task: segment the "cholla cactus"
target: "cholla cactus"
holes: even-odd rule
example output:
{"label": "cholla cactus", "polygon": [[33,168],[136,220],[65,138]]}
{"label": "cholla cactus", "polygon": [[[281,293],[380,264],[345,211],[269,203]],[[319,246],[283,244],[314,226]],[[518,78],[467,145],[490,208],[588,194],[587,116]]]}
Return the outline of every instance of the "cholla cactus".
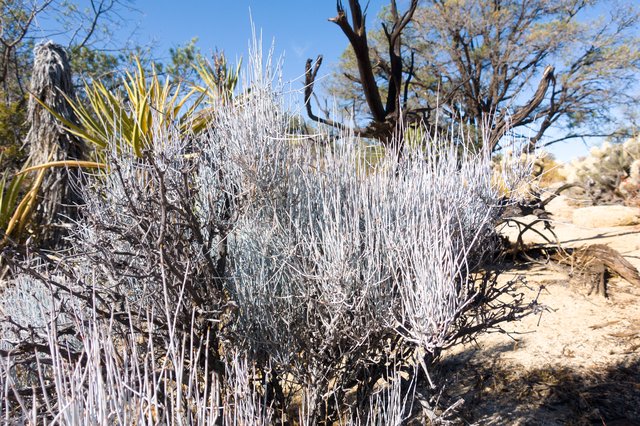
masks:
{"label": "cholla cactus", "polygon": [[619,186],[619,191],[625,198],[625,202],[627,205],[640,207],[640,159],[637,159],[630,164],[628,177],[622,179]]}
{"label": "cholla cactus", "polygon": [[605,143],[599,147],[593,147],[590,151],[590,156],[577,161],[572,164],[575,170],[575,180],[583,185],[588,195],[594,203],[625,203],[631,205],[638,203],[638,190],[640,181],[633,170],[639,166],[635,165],[640,161],[640,138],[636,137],[621,144],[615,144]]}

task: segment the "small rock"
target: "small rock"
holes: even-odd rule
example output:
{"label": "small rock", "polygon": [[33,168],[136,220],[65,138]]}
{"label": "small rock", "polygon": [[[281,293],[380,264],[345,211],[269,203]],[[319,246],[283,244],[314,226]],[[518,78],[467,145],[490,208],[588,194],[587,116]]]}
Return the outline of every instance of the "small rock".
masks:
{"label": "small rock", "polygon": [[553,199],[546,204],[545,210],[552,214],[555,219],[567,219],[571,220],[573,216],[573,213],[577,208],[571,205],[570,205],[567,197],[563,196],[558,196]]}
{"label": "small rock", "polygon": [[579,208],[573,211],[573,223],[579,227],[593,228],[623,226],[630,226],[640,224],[640,208],[614,205],[610,206],[595,206]]}

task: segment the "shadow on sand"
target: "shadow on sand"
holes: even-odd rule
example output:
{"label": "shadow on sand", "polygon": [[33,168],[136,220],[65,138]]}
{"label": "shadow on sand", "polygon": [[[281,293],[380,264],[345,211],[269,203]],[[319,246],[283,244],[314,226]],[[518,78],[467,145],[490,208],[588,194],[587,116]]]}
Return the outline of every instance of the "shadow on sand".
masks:
{"label": "shadow on sand", "polygon": [[453,401],[461,396],[466,401],[458,412],[460,424],[497,425],[594,425],[621,426],[640,425],[640,354],[637,349],[622,363],[610,366],[601,370],[594,369],[574,370],[560,365],[548,366],[543,365],[532,369],[517,369],[496,362],[499,353],[511,350],[511,345],[501,345],[479,351],[471,349],[444,360],[438,372],[449,381],[444,397]]}

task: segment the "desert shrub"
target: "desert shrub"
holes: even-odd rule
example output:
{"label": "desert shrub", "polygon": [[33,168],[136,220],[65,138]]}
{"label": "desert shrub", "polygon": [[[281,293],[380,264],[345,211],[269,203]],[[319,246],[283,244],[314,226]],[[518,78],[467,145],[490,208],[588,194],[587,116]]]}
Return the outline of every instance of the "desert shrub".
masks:
{"label": "desert shrub", "polygon": [[638,205],[640,201],[640,138],[632,138],[621,144],[615,144],[605,143],[599,147],[592,147],[589,156],[573,162],[572,166],[576,173],[573,179],[584,187],[587,194],[594,204],[607,204],[622,203],[630,205]]}
{"label": "desert shrub", "polygon": [[513,201],[532,198],[539,191],[540,187],[547,185],[553,176],[546,177],[550,173],[554,173],[556,164],[545,152],[526,153],[519,149],[514,149],[515,145],[510,148],[506,149],[503,154],[494,154],[491,159],[492,163],[492,184],[502,196]]}
{"label": "desert shrub", "polygon": [[[26,99],[21,99],[17,101],[8,103],[0,102],[0,170],[17,170],[24,161],[25,154],[21,148],[22,140],[28,129],[26,125],[26,116],[25,109]],[[6,99],[6,95],[3,90],[0,90],[0,97]]]}
{"label": "desert shrub", "polygon": [[551,186],[562,183],[567,179],[563,172],[562,164],[557,161],[556,160],[553,155],[545,152],[539,155],[534,163],[534,175],[536,175],[538,185],[542,188],[548,188]]}
{"label": "desert shrub", "polygon": [[[385,155],[365,172],[356,167],[363,159],[354,135],[340,135],[340,144],[327,134],[320,145],[287,133],[290,123],[280,88],[257,52],[246,73],[243,91],[231,100],[220,101],[206,131],[185,136],[184,130],[158,124],[143,151],[113,140],[104,153],[110,169],[84,173],[80,188],[86,204],[69,238],[71,249],[62,253],[35,252],[30,261],[12,263],[17,277],[2,294],[3,336],[0,360],[3,394],[0,411],[7,418],[75,424],[275,424],[398,424],[411,414],[413,395],[419,383],[429,383],[428,371],[442,349],[524,314],[530,309],[509,283],[499,286],[489,265],[497,243],[494,227],[502,208],[488,153],[462,150],[454,142],[426,140],[398,155]],[[524,168],[503,170],[504,182],[516,182],[529,172]]]}

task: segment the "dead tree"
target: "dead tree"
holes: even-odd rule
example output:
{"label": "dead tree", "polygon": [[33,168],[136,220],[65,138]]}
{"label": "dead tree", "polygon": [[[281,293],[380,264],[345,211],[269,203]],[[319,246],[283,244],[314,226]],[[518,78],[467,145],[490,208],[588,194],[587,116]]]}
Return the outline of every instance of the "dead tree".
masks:
{"label": "dead tree", "polygon": [[[337,3],[337,16],[329,20],[338,25],[348,39],[356,57],[358,66],[359,80],[363,88],[363,93],[372,116],[372,121],[364,128],[353,129],[355,133],[365,137],[379,138],[386,146],[393,141],[401,139],[392,137],[403,127],[399,126],[401,117],[400,98],[402,91],[403,66],[401,52],[401,33],[411,20],[418,4],[418,0],[412,0],[408,10],[401,15],[398,11],[395,0],[391,0],[391,13],[393,21],[391,26],[383,24],[383,28],[388,42],[389,62],[389,71],[390,75],[386,101],[384,103],[375,76],[369,49],[366,26],[366,17],[358,0],[349,0],[349,6],[351,14],[351,24],[340,0]],[[315,79],[322,61],[323,56],[319,55],[314,65],[311,59],[307,59],[305,77],[305,102],[308,115],[312,120],[335,127],[343,129],[347,128],[344,124],[319,117],[313,113],[311,103]]]}
{"label": "dead tree", "polygon": [[[81,159],[83,151],[82,141],[65,131],[54,116],[37,102],[36,98],[70,121],[75,121],[75,115],[66,97],[72,98],[74,94],[71,68],[64,48],[50,41],[37,45],[34,51],[34,66],[30,84],[31,97],[28,106],[28,119],[30,128],[25,141],[29,148],[29,161],[32,166],[54,161]],[[61,168],[53,168],[49,169],[41,185],[35,219],[42,229],[38,231],[37,239],[43,247],[52,247],[59,244],[68,220],[74,216],[79,199],[73,180],[77,179],[78,170],[68,170]]]}
{"label": "dead tree", "polygon": [[[367,36],[366,17],[358,0],[349,0],[350,23],[342,1],[337,0],[337,16],[329,20],[338,25],[348,39],[354,53],[358,68],[358,76],[349,77],[361,85],[364,97],[372,119],[365,127],[351,129],[354,133],[364,137],[378,138],[387,146],[393,143],[402,143],[402,129],[410,122],[418,120],[426,123],[435,107],[407,109],[407,98],[408,88],[414,76],[413,54],[406,67],[402,57],[402,33],[411,21],[418,5],[418,0],[411,0],[409,7],[404,13],[400,14],[395,0],[390,0],[390,9],[391,23],[382,25],[387,44],[388,60],[382,60],[376,56],[375,66],[380,67],[387,77],[386,100],[383,101],[380,88],[376,79]],[[529,101],[511,115],[504,114],[496,115],[494,111],[487,112],[484,140],[493,151],[497,146],[499,141],[509,129],[518,125],[530,116],[547,96],[549,86],[555,86],[554,66],[548,66],[545,70],[536,90]],[[346,125],[328,118],[321,118],[313,112],[311,103],[315,80],[323,59],[321,55],[315,60],[307,59],[305,73],[305,102],[308,116],[311,120],[343,130],[348,129]],[[438,133],[437,129],[430,128],[431,133]],[[532,141],[531,145],[532,149],[537,141]]]}

